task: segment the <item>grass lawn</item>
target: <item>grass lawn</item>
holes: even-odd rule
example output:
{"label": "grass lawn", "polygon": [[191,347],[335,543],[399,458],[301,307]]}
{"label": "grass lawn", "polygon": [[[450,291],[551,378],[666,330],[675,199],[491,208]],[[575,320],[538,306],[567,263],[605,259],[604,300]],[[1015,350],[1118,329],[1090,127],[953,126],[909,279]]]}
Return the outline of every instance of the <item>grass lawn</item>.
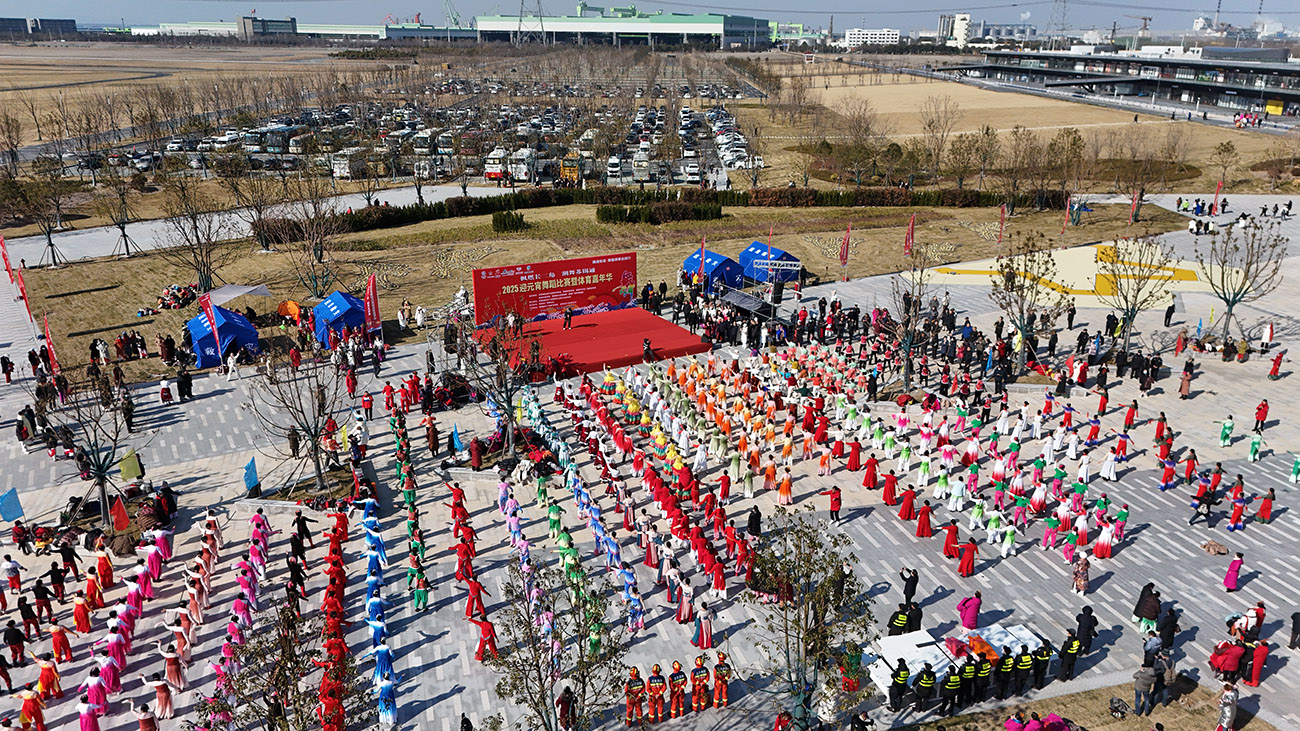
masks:
{"label": "grass lawn", "polygon": [[[1178,698],[1167,707],[1157,707],[1149,717],[1136,717],[1130,714],[1123,720],[1114,719],[1108,711],[1111,697],[1120,698],[1132,707],[1133,691],[1130,683],[1068,695],[1019,703],[996,710],[967,714],[938,721],[900,727],[904,731],[1002,731],[1004,722],[1017,711],[1023,711],[1028,719],[1030,712],[1037,712],[1042,717],[1054,713],[1089,731],[1143,731],[1161,723],[1167,731],[1197,731],[1213,729],[1217,718],[1217,695],[1199,686],[1185,677],[1179,677]],[[1275,731],[1275,727],[1239,707],[1234,728],[1255,731]],[[1243,696],[1249,695],[1250,687],[1240,686]]]}
{"label": "grass lawn", "polygon": [[[933,209],[887,208],[729,208],[722,220],[664,225],[596,223],[593,206],[578,205],[522,211],[531,228],[524,233],[494,234],[489,215],[439,221],[341,236],[331,255],[336,287],[359,293],[371,271],[379,274],[381,309],[390,318],[389,342],[423,340],[423,334],[395,332],[395,310],[404,299],[433,309],[446,304],[460,287],[472,288],[472,268],[549,260],[613,251],[636,251],[641,281],[673,281],[680,264],[707,235],[709,248],[735,256],[753,240],[765,239],[770,226],[773,245],[791,252],[814,274],[830,279],[840,276],[838,253],[847,224],[853,223],[847,276],[858,277],[900,270],[910,266],[900,249],[910,215],[917,214],[917,240],[931,245],[944,262],[975,260],[997,255],[997,208]],[[56,270],[32,269],[25,274],[34,314],[49,313],[54,343],[66,368],[86,363],[90,340],[99,337],[111,342],[123,330],[139,330],[154,353],[155,334],[171,333],[178,340],[185,322],[197,314],[197,307],[137,317],[139,308],[156,306],[157,295],[168,285],[192,283],[194,275],[150,253],[128,259],[101,259],[76,262]],[[257,252],[247,241],[230,244],[238,251],[233,262],[219,270],[219,283],[267,284],[273,298],[244,297],[229,304],[235,309],[250,306],[259,313],[270,312],[285,298],[309,302],[286,254]],[[1060,237],[1061,211],[1023,213],[1007,220],[1007,235],[1045,232],[1062,245],[1089,243],[1124,234],[1128,206],[1100,206]],[[165,378],[168,370],[156,359],[128,362],[124,367],[132,380]],[[1151,206],[1142,230],[1173,230],[1182,227],[1184,218]]]}

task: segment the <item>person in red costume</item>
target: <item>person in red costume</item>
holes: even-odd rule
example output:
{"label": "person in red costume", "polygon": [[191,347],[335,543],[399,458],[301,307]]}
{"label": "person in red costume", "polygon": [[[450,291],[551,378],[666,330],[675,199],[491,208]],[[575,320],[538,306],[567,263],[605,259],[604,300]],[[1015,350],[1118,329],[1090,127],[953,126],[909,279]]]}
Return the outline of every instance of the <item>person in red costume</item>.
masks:
{"label": "person in red costume", "polygon": [[975,560],[979,552],[975,541],[972,537],[968,542],[961,547],[961,552],[959,564],[959,575],[963,577],[968,577],[974,574]]}
{"label": "person in red costume", "polygon": [[943,554],[946,558],[960,558],[960,550],[958,540],[958,527],[956,519],[952,519],[949,524],[941,528],[945,535]]}

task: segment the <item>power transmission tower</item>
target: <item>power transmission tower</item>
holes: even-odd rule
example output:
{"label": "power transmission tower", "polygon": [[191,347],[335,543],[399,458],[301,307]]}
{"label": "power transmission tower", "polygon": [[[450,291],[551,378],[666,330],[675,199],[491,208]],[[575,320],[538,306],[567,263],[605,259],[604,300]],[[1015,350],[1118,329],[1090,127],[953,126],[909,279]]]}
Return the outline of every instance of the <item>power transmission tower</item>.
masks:
{"label": "power transmission tower", "polygon": [[1068,39],[1067,33],[1068,27],[1068,0],[1054,0],[1049,28],[1051,47],[1056,49],[1063,48]]}
{"label": "power transmission tower", "polygon": [[515,46],[522,46],[531,43],[537,43],[545,45],[546,41],[543,20],[544,13],[540,0],[520,0],[520,5],[517,30],[515,36]]}

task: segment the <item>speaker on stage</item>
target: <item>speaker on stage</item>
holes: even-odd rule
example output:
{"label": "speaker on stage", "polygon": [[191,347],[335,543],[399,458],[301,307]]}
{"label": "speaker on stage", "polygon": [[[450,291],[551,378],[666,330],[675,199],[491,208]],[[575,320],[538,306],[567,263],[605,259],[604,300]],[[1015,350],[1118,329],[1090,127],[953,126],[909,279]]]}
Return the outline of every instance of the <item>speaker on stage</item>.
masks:
{"label": "speaker on stage", "polygon": [[772,304],[777,305],[781,304],[783,297],[784,281],[780,280],[774,281],[772,292]]}

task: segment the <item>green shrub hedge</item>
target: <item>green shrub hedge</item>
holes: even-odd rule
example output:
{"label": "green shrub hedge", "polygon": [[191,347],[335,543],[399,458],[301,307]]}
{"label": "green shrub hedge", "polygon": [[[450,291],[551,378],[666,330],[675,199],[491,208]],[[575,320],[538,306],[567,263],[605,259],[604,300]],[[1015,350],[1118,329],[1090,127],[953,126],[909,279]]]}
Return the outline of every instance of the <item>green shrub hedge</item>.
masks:
{"label": "green shrub hedge", "polygon": [[[532,188],[490,197],[454,197],[442,202],[396,206],[371,206],[337,214],[342,232],[357,232],[402,226],[425,221],[493,214],[505,211],[577,204],[597,205],[597,220],[608,223],[638,222],[655,223],[689,220],[712,220],[722,217],[722,207],[877,207],[935,206],[952,207],[998,206],[1006,200],[1004,195],[990,191],[947,189],[918,191],[892,187],[867,187],[849,190],[816,190],[805,188],[759,188],[748,191],[688,189],[643,189],[600,186],[583,189]],[[1064,209],[1065,197],[1059,190],[1021,193],[1017,198],[1016,207],[1040,205],[1054,209]],[[259,230],[283,237],[295,227],[285,220],[266,219],[254,226],[254,234]]]}
{"label": "green shrub hedge", "polygon": [[525,230],[528,226],[524,219],[523,214],[516,211],[497,211],[492,214],[492,230],[497,233],[514,232]]}

